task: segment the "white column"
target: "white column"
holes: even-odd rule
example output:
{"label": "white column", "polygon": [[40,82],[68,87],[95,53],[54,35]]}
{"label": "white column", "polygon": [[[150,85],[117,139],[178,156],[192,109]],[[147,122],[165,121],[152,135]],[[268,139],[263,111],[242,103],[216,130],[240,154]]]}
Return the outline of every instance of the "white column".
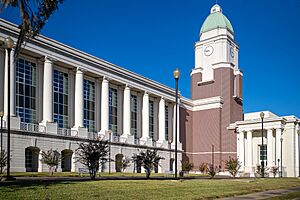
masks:
{"label": "white column", "polygon": [[79,69],[77,69],[75,81],[75,121],[74,128],[84,127],[84,99],[83,95],[84,85],[84,79],[83,72]]}
{"label": "white column", "polygon": [[7,97],[8,89],[8,66],[9,68],[8,57],[10,56],[10,115],[12,116],[16,116],[16,112],[15,95],[15,72],[14,53],[14,49],[12,49],[9,56],[7,49],[5,52],[5,70],[4,85],[5,83],[4,90],[4,115],[8,116],[7,115],[7,107],[8,101],[7,102],[8,95]]}
{"label": "white column", "polygon": [[130,135],[131,124],[131,120],[130,103],[131,95],[130,90],[130,86],[129,88],[127,84],[124,90],[123,113],[123,132],[122,137],[126,137],[127,139],[128,135]]}
{"label": "white column", "polygon": [[8,83],[7,85],[8,77],[7,79],[8,71],[8,53],[6,49],[5,52],[5,60],[4,75],[4,115],[7,116],[7,110],[8,112],[7,107],[8,101],[7,101]]}
{"label": "white column", "polygon": [[52,82],[53,76],[53,63],[46,55],[44,65],[44,74],[43,93],[43,122],[53,122],[53,116],[52,112],[53,108],[53,80]]}
{"label": "white column", "polygon": [[42,172],[43,170],[43,165],[41,161],[42,157],[41,150],[38,154],[38,172]]}
{"label": "white column", "polygon": [[109,128],[109,82],[106,77],[104,77],[102,83],[102,88],[101,93],[102,91],[101,100],[101,131],[102,131],[104,135],[106,130],[107,131]]}
{"label": "white column", "polygon": [[[275,156],[276,155],[275,157],[277,167],[278,165],[278,159],[280,159],[280,155],[281,149],[280,150],[281,146],[280,142],[281,134],[281,129],[279,128],[280,129],[276,129],[276,136],[275,134],[276,138],[276,143],[275,141],[276,145],[276,152]],[[280,162],[279,164],[281,164],[281,159]]]}
{"label": "white column", "polygon": [[71,164],[71,172],[76,172],[76,161],[75,156],[76,158],[75,153],[75,152],[72,153]]}
{"label": "white column", "polygon": [[243,131],[239,133],[239,149],[240,147],[239,152],[240,152],[239,155],[239,160],[241,163],[241,170],[243,171],[245,165],[244,158],[244,133]]}
{"label": "white column", "polygon": [[0,100],[0,111],[4,112],[4,106],[3,108],[4,102],[4,87],[5,83],[4,82],[5,69],[4,65],[5,67],[5,49],[1,49],[0,47],[0,95],[1,93]]}
{"label": "white column", "polygon": [[144,141],[146,141],[149,136],[149,94],[146,92],[145,91],[143,98],[142,115],[142,135],[140,139]]}
{"label": "white column", "polygon": [[10,72],[10,104],[10,112],[11,116],[16,116],[16,99],[15,101],[16,93],[16,77],[14,55],[14,47],[11,51],[10,64],[11,69]]}
{"label": "white column", "polygon": [[252,130],[248,131],[247,132],[247,162],[246,166],[252,171],[253,163],[253,143]]}
{"label": "white column", "polygon": [[270,167],[274,166],[275,163],[273,163],[273,131],[272,129],[268,129],[267,132],[267,166]]}
{"label": "white column", "polygon": [[295,176],[299,176],[299,147],[298,149],[299,145],[299,140],[298,138],[300,133],[299,129],[299,125],[297,124],[295,124],[295,145],[294,150],[295,148],[294,152],[295,150]]}
{"label": "white column", "polygon": [[163,97],[161,97],[159,104],[159,111],[158,115],[159,119],[159,137],[158,139],[159,143],[163,143],[163,142],[165,139],[165,101]]}

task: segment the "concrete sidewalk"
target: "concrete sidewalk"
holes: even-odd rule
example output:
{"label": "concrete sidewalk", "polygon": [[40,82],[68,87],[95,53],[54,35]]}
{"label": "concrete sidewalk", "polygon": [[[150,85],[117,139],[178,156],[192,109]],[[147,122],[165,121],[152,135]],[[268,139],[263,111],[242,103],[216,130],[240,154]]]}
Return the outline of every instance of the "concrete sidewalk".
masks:
{"label": "concrete sidewalk", "polygon": [[271,190],[262,192],[252,193],[250,194],[237,196],[225,198],[221,198],[220,200],[237,200],[244,199],[248,200],[261,199],[266,199],[278,196],[281,196],[288,193],[300,191],[300,187],[295,187],[293,188],[285,189]]}

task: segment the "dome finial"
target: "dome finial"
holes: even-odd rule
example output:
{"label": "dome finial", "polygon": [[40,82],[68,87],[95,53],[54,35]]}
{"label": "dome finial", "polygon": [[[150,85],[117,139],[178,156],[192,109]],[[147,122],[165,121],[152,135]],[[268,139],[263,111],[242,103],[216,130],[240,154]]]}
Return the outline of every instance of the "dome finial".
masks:
{"label": "dome finial", "polygon": [[211,15],[212,13],[221,12],[222,14],[222,10],[220,6],[216,3],[211,9]]}

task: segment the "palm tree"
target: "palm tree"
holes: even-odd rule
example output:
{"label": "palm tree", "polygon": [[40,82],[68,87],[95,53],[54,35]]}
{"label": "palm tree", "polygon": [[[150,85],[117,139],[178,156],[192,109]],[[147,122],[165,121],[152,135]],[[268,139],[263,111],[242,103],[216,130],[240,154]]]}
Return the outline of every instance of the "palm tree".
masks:
{"label": "palm tree", "polygon": [[147,149],[144,153],[144,151],[142,151],[138,154],[133,156],[133,160],[138,164],[136,165],[140,165],[144,167],[146,172],[146,177],[147,179],[150,177],[151,171],[152,169],[153,171],[154,167],[158,167],[159,164],[158,164],[161,159],[165,159],[164,158],[159,156],[156,149],[155,150],[151,150]]}
{"label": "palm tree", "polygon": [[41,162],[47,165],[48,165],[49,171],[49,172],[53,177],[54,169],[55,168],[59,165],[60,161],[60,156],[59,152],[55,151],[54,151],[51,149],[46,152],[44,151],[43,150],[41,154],[42,156]]}

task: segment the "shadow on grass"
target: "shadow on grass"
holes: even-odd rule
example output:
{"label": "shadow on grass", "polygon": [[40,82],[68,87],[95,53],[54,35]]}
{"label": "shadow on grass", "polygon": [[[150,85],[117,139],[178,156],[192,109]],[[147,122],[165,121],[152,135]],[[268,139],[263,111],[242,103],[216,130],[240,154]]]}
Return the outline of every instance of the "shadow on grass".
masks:
{"label": "shadow on grass", "polygon": [[61,184],[65,185],[65,184],[69,185],[74,183],[71,181],[50,180],[16,180],[14,181],[4,181],[0,182],[0,192],[2,187],[8,187],[13,189],[16,190],[19,188],[26,188],[34,190],[38,190],[41,187],[46,187],[53,185]]}

